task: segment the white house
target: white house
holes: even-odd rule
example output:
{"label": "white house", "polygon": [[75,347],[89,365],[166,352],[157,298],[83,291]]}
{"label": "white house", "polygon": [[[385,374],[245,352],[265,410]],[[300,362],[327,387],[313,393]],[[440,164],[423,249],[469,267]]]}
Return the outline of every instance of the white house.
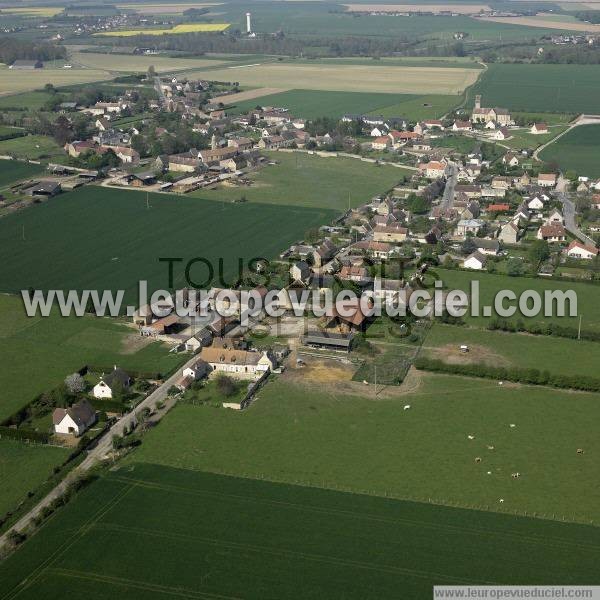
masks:
{"label": "white house", "polygon": [[537,178],[537,182],[540,187],[551,187],[553,188],[556,184],[556,180],[557,178],[555,174],[551,173],[540,173]]}
{"label": "white house", "polygon": [[481,270],[485,268],[487,261],[487,257],[479,251],[476,251],[466,258],[463,263],[463,267],[466,268],[476,270]]}
{"label": "white house", "polygon": [[258,379],[263,376],[266,372],[274,370],[275,364],[270,357],[267,352],[255,352],[226,348],[208,347],[203,349],[199,357],[204,361],[209,364],[213,371],[223,373],[230,376],[242,379]]}
{"label": "white house", "polygon": [[542,200],[539,196],[535,196],[531,199],[530,199],[527,205],[528,209],[536,211],[539,211],[543,209],[544,205],[544,204]]}
{"label": "white house", "polygon": [[196,352],[204,346],[209,345],[212,340],[212,335],[207,327],[205,327],[190,337],[185,343],[185,347],[186,351],[191,352]]}
{"label": "white house", "polygon": [[199,360],[183,370],[182,374],[184,378],[190,378],[193,380],[198,380],[206,376],[210,370],[209,365],[203,360],[199,359]]}
{"label": "white house", "polygon": [[113,394],[115,389],[120,387],[122,390],[126,390],[130,387],[131,381],[130,377],[126,372],[115,365],[113,370],[107,376],[103,375],[98,383],[93,389],[93,397],[101,399],[109,399],[113,398]]}
{"label": "white house", "polygon": [[571,258],[580,259],[591,260],[595,258],[598,254],[598,249],[592,246],[586,245],[576,240],[571,242],[566,250],[566,254]]}
{"label": "white house", "polygon": [[555,208],[550,214],[546,220],[547,225],[548,224],[557,224],[564,225],[564,218],[562,214],[559,210]]}
{"label": "white house", "polygon": [[53,423],[55,433],[78,436],[82,435],[96,420],[96,413],[94,409],[88,401],[84,399],[68,408],[56,408],[53,413]]}
{"label": "white house", "polygon": [[548,132],[548,128],[546,123],[534,123],[530,130],[531,134],[537,135],[542,134],[547,134]]}

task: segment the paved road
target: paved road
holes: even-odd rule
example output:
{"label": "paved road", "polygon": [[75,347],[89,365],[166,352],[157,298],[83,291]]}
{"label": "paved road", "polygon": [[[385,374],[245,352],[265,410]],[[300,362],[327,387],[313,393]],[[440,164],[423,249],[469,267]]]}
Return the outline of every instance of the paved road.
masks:
{"label": "paved road", "polygon": [[447,175],[448,173],[446,184],[444,190],[440,208],[444,210],[451,208],[453,203],[455,186],[456,186],[458,178],[458,168],[456,164],[452,162],[448,162]]}
{"label": "paved road", "polygon": [[[135,421],[135,414],[129,413],[120,418],[101,438],[93,449],[89,450],[86,458],[66,476],[64,480],[60,483],[41,501],[17,522],[10,530],[22,531],[29,525],[34,517],[38,516],[43,508],[47,506],[56,498],[63,494],[69,484],[92,467],[107,457],[112,448],[112,439],[114,435],[121,436],[125,428]],[[152,416],[152,422],[159,422],[175,404],[177,399],[168,396],[167,392],[180,378],[183,370],[198,360],[198,356],[193,356],[170,377],[138,405],[135,410],[136,413],[146,408],[153,410],[157,401],[163,401],[166,405]],[[0,537],[0,549],[6,544],[8,531]]]}
{"label": "paved road", "polygon": [[583,233],[576,223],[576,208],[574,202],[572,202],[567,191],[568,181],[561,175],[558,180],[556,188],[558,198],[562,204],[563,208],[563,214],[565,221],[565,228],[573,235],[585,244],[595,246],[595,242],[589,237]]}

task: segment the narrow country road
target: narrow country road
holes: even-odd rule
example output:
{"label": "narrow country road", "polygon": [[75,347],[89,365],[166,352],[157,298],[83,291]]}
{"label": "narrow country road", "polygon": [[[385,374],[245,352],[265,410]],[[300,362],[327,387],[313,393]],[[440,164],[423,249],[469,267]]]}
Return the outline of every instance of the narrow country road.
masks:
{"label": "narrow country road", "polygon": [[198,360],[198,356],[193,356],[170,377],[140,403],[136,407],[134,411],[124,415],[99,439],[97,444],[89,451],[87,457],[76,467],[50,492],[34,507],[18,521],[4,534],[0,538],[0,549],[4,547],[8,540],[8,533],[13,530],[22,531],[31,523],[32,519],[40,514],[42,509],[65,492],[69,484],[105,458],[112,448],[112,439],[115,435],[122,436],[125,428],[135,421],[135,414],[145,408],[153,410],[157,401],[163,401],[166,405],[161,409],[156,411],[151,420],[155,423],[161,420],[176,403],[176,398],[168,397],[168,391],[180,378],[183,370]]}
{"label": "narrow country road", "polygon": [[563,214],[565,221],[565,227],[567,231],[576,237],[585,244],[595,246],[595,242],[589,237],[583,233],[576,223],[576,208],[574,202],[569,198],[569,194],[567,190],[568,186],[567,181],[561,174],[556,185],[557,195],[563,207]]}
{"label": "narrow country road", "polygon": [[449,173],[444,190],[440,208],[444,210],[451,208],[453,204],[455,187],[457,183],[458,179],[458,168],[456,164],[452,162],[448,162],[448,167]]}

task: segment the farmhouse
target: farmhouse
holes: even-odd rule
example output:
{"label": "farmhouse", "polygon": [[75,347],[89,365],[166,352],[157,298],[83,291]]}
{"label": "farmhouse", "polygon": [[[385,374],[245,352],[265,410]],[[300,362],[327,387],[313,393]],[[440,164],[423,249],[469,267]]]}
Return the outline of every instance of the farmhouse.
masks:
{"label": "farmhouse", "polygon": [[475,235],[482,229],[484,225],[483,221],[476,219],[463,219],[458,222],[457,227],[457,235],[461,237],[465,237],[469,234]]}
{"label": "farmhouse", "polygon": [[544,240],[550,242],[561,242],[566,240],[566,232],[564,228],[561,224],[545,224],[540,227],[537,233],[537,239]]}
{"label": "farmhouse", "polygon": [[376,226],[373,231],[373,240],[376,242],[385,242],[400,243],[407,239],[408,229],[399,223],[393,223],[387,226],[381,225]]}
{"label": "farmhouse", "polygon": [[471,121],[467,121],[457,120],[453,123],[452,127],[452,131],[471,131],[472,129],[472,125]]}
{"label": "farmhouse", "polygon": [[397,253],[397,247],[392,244],[386,242],[368,241],[364,240],[356,243],[352,247],[359,250],[363,250],[369,255],[375,258],[382,259],[388,259]]}
{"label": "farmhouse", "polygon": [[499,141],[502,141],[507,139],[511,137],[511,135],[509,131],[506,127],[501,127],[492,134],[492,139]]}
{"label": "farmhouse", "polygon": [[88,401],[84,399],[68,408],[56,408],[53,413],[53,424],[55,433],[68,435],[81,436],[96,420],[96,412]]}
{"label": "farmhouse", "polygon": [[537,182],[540,187],[552,187],[552,188],[556,185],[556,181],[557,177],[554,173],[546,174],[540,173],[537,178]]}
{"label": "farmhouse", "polygon": [[519,227],[515,222],[511,221],[512,222],[507,223],[502,226],[498,235],[499,240],[506,244],[517,244],[519,237]]}
{"label": "farmhouse", "polygon": [[466,268],[476,270],[480,270],[484,269],[487,262],[487,259],[485,255],[478,251],[476,251],[466,258],[463,263],[463,267]]}
{"label": "farmhouse", "polygon": [[388,136],[381,136],[376,138],[372,141],[371,146],[373,150],[385,150],[389,148],[392,144],[392,142]]}
{"label": "farmhouse", "polygon": [[511,167],[515,167],[519,165],[521,163],[517,154],[513,152],[507,152],[503,157],[502,161],[504,165]]}
{"label": "farmhouse", "polygon": [[566,251],[567,256],[571,258],[580,259],[590,260],[595,258],[598,254],[598,250],[595,246],[585,245],[578,241],[574,239],[569,245]]}
{"label": "farmhouse", "polygon": [[543,134],[547,134],[548,132],[548,127],[546,123],[534,123],[530,130],[531,134],[538,135]]}
{"label": "farmhouse", "polygon": [[113,370],[107,375],[103,375],[98,383],[93,389],[93,395],[95,398],[108,399],[112,399],[116,390],[126,390],[130,387],[131,381],[130,377],[124,370],[119,368],[115,365]]}
{"label": "farmhouse", "polygon": [[212,334],[207,327],[205,327],[188,338],[185,342],[185,347],[186,351],[192,352],[196,352],[204,346],[210,345],[212,338]]}
{"label": "farmhouse", "polygon": [[274,366],[274,362],[269,356],[267,352],[253,352],[227,348],[208,347],[203,348],[199,356],[205,362],[216,372],[220,372],[243,379],[258,379],[266,373],[273,370]]}
{"label": "farmhouse", "polygon": [[434,179],[440,178],[444,176],[446,168],[446,163],[438,161],[430,161],[430,162],[419,166],[427,178]]}

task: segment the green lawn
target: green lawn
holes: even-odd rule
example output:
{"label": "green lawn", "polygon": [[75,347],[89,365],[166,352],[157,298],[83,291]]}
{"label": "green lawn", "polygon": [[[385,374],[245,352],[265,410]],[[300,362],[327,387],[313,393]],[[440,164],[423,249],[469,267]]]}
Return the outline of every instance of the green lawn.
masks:
{"label": "green lawn", "polygon": [[386,117],[399,116],[403,116],[407,117],[411,120],[419,120],[437,118],[442,116],[449,112],[462,102],[463,97],[458,95],[424,95],[405,99],[398,103],[383,108],[377,111],[372,111],[372,113],[380,114]]}
{"label": "green lawn", "polygon": [[510,139],[504,141],[503,144],[510,147],[518,150],[525,149],[534,149],[548,142],[560,134],[567,129],[568,125],[556,125],[550,127],[548,134],[531,134],[529,128],[521,130],[512,130]]}
{"label": "green lawn", "polygon": [[62,463],[68,457],[70,450],[61,448],[48,446],[32,445],[3,438],[0,442],[0,480],[3,484],[0,488],[0,519],[10,510],[15,508],[17,504],[25,498],[28,492],[34,490],[52,475],[52,469]]}
{"label": "green lawn", "polygon": [[10,160],[0,160],[0,188],[6,187],[13,183],[26,178],[32,177],[44,171],[44,166]]}
{"label": "green lawn", "polygon": [[544,161],[556,161],[563,170],[574,170],[580,175],[596,178],[600,176],[600,125],[584,125],[573,129],[542,151],[540,156]]}
{"label": "green lawn", "polygon": [[251,203],[265,203],[286,206],[299,206],[340,211],[347,210],[349,201],[352,208],[370,201],[373,196],[387,191],[393,187],[405,176],[413,172],[398,167],[377,165],[350,158],[321,157],[304,153],[269,152],[268,157],[280,164],[267,166],[249,176],[254,184],[249,187],[222,187],[215,190],[200,190],[193,192],[188,196],[212,200],[229,201],[245,197]]}
{"label": "green lawn", "polygon": [[284,485],[137,464],[130,470],[117,470],[94,483],[0,566],[5,596],[27,599],[64,597],[66,588],[73,597],[103,599],[130,597],[148,600],[178,596],[192,598],[243,598],[249,600],[291,600],[395,598],[402,589],[402,597],[417,600],[432,598],[432,585],[481,584],[541,584],[577,585],[597,583],[596,568],[600,531],[594,527],[558,523]]}
{"label": "green lawn", "polygon": [[[239,412],[204,406],[179,405],[153,430],[130,460],[228,474],[424,501],[430,498],[439,503],[541,515],[550,517],[600,520],[600,498],[594,456],[600,449],[600,440],[591,425],[600,415],[600,396],[520,386],[498,386],[497,382],[418,373],[423,379],[419,387],[407,381],[409,392],[387,399],[383,396],[373,400],[373,387],[365,388],[365,397],[345,395],[335,384],[319,385],[316,381],[300,387],[283,377],[266,385],[248,410]],[[510,477],[513,472],[522,473],[518,481]],[[577,455],[576,449],[585,448],[585,454]]]}
{"label": "green lawn", "polygon": [[181,356],[168,353],[168,347],[158,342],[153,342],[138,349],[129,343],[138,339],[136,331],[110,320],[91,316],[64,318],[57,313],[47,318],[26,316],[20,297],[0,295],[0,361],[5,367],[0,370],[0,421],[7,418],[39,394],[49,390],[61,383],[67,375],[87,364],[109,368],[114,364],[134,370],[167,373],[181,362]]}
{"label": "green lawn", "polygon": [[471,99],[477,93],[482,94],[482,105],[506,107],[514,111],[534,112],[579,113],[587,113],[596,114],[600,112],[600,65],[540,64],[491,64],[488,69],[481,77],[470,94]]}
{"label": "green lawn", "polygon": [[[137,303],[138,280],[147,280],[150,290],[169,288],[168,265],[159,258],[171,257],[183,259],[174,268],[174,287],[186,286],[185,267],[190,260],[202,257],[210,260],[214,270],[213,284],[231,284],[239,272],[238,261],[261,257],[272,258],[279,255],[289,244],[301,238],[308,229],[329,223],[336,214],[328,208],[313,208],[282,206],[271,204],[216,202],[205,199],[150,193],[148,206],[145,192],[97,187],[85,187],[57,197],[48,202],[0,219],[0,250],[4,260],[0,266],[1,291],[17,292],[22,289],[51,289],[126,290],[126,302]],[[190,270],[190,278],[200,284],[208,275],[204,265],[196,263]],[[224,281],[219,281],[219,262],[222,258]]]}
{"label": "green lawn", "polygon": [[36,159],[60,156],[64,155],[62,148],[56,143],[54,139],[47,136],[36,135],[27,136],[8,140],[0,141],[0,155],[9,155],[17,158]]}
{"label": "green lawn", "polygon": [[[578,314],[582,314],[582,329],[600,330],[600,307],[597,300],[600,289],[594,285],[536,278],[522,277],[510,277],[505,275],[481,273],[445,269],[436,267],[435,272],[443,282],[445,288],[449,290],[459,289],[470,293],[470,281],[475,280],[480,282],[480,303],[481,309],[478,317],[467,314],[464,318],[468,324],[485,328],[491,317],[484,317],[482,310],[484,306],[493,306],[494,297],[499,291],[508,289],[514,291],[518,296],[525,291],[531,289],[537,291],[543,295],[546,290],[573,290],[577,295]],[[521,318],[541,323],[552,321],[564,326],[578,327],[578,317],[547,317],[543,315],[525,318],[521,317],[518,310],[516,315],[508,320],[516,321]],[[504,303],[508,306],[517,305],[510,303]]]}
{"label": "green lawn", "polygon": [[[238,103],[228,111],[237,114],[246,112],[257,106],[268,106],[287,107],[294,116],[310,119],[321,117],[340,118],[344,113],[367,114],[381,114],[388,117],[399,116],[415,120],[438,117],[447,112],[461,101],[461,97],[454,95],[427,95],[423,96],[406,94],[375,93],[305,90],[298,89],[269,95]],[[331,64],[326,60],[324,64]],[[391,64],[386,61],[385,65]]]}
{"label": "green lawn", "polygon": [[12,95],[0,96],[0,109],[31,110],[40,110],[48,100],[52,98],[52,94],[41,91],[30,91]]}
{"label": "green lawn", "polygon": [[[513,366],[521,368],[531,368],[569,375],[596,376],[598,371],[598,361],[600,357],[600,345],[597,343],[554,337],[483,330],[475,328],[436,324],[428,334],[423,349],[422,353],[441,360],[483,362],[492,366]],[[472,348],[468,355],[459,355],[459,347],[462,343]],[[570,357],[568,361],[564,361],[566,356]]]}

